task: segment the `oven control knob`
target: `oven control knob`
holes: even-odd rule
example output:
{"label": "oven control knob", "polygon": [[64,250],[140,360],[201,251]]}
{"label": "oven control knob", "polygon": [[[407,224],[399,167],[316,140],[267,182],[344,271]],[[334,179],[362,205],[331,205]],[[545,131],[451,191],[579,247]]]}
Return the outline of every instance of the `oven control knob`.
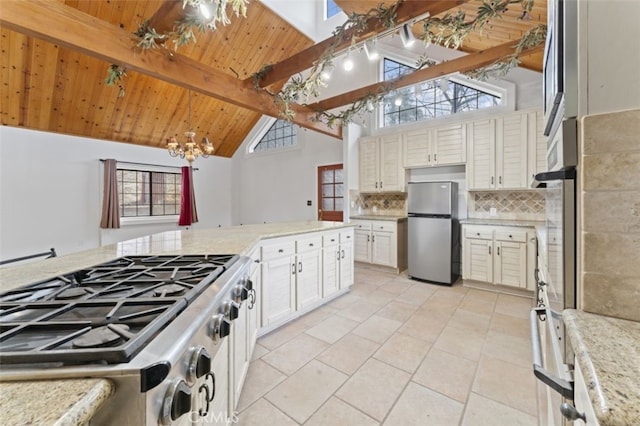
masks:
{"label": "oven control knob", "polygon": [[224,303],[223,308],[224,313],[227,318],[231,321],[232,321],[238,318],[240,305],[237,303],[233,301],[228,301]]}
{"label": "oven control knob", "polygon": [[201,346],[193,349],[192,354],[187,371],[186,381],[189,386],[193,386],[196,380],[211,371],[211,356],[204,347]]}
{"label": "oven control knob", "polygon": [[210,324],[210,334],[215,343],[219,341],[230,334],[230,322],[226,319],[225,315],[221,313],[213,317]]}
{"label": "oven control knob", "polygon": [[240,284],[234,288],[234,299],[236,302],[240,302],[244,301],[248,298],[249,292],[247,288]]}
{"label": "oven control knob", "polygon": [[251,291],[253,288],[253,283],[250,278],[246,278],[243,283],[244,287],[249,291]]}
{"label": "oven control knob", "polygon": [[161,425],[171,425],[172,423],[183,415],[191,411],[191,391],[187,384],[184,380],[180,379],[172,382],[169,386],[163,402],[161,414]]}

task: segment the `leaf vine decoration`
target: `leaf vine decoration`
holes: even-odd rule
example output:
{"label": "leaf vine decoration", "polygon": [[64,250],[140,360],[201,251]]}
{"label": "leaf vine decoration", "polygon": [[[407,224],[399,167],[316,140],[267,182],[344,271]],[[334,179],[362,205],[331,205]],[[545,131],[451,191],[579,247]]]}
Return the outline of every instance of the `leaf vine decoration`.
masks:
{"label": "leaf vine decoration", "polygon": [[119,93],[118,97],[124,97],[125,91],[123,80],[126,75],[126,68],[113,64],[108,67],[108,74],[105,80],[106,84],[111,87],[117,84],[119,87]]}
{"label": "leaf vine decoration", "polygon": [[537,46],[545,42],[547,31],[547,26],[543,24],[539,24],[526,32],[516,46],[515,52],[499,60],[488,66],[474,70],[465,74],[471,77],[480,80],[485,80],[491,77],[498,78],[503,77],[513,68],[520,64],[520,56],[523,51]]}
{"label": "leaf vine decoration", "polygon": [[429,17],[423,23],[423,33],[420,37],[427,46],[432,43],[457,49],[463,42],[466,37],[474,30],[481,31],[492,19],[501,18],[503,14],[509,10],[509,6],[513,4],[521,4],[524,13],[517,19],[525,19],[531,11],[533,7],[534,0],[482,0],[482,4],[478,8],[477,16],[474,19],[467,21],[466,14],[463,10],[459,10],[455,14],[447,13],[441,18],[435,17]]}

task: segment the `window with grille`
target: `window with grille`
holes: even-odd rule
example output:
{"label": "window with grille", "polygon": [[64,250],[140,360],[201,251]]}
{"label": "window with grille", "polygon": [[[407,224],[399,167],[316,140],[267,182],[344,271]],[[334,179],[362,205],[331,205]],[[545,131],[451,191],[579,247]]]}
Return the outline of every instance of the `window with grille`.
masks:
{"label": "window with grille", "polygon": [[297,126],[285,120],[278,119],[255,146],[253,147],[252,152],[260,152],[279,149],[296,145],[297,143]]}
{"label": "window with grille", "polygon": [[176,215],[180,214],[181,186],[182,177],[180,173],[175,173],[122,169],[117,169],[118,192],[121,217],[143,217]]}
{"label": "window with grille", "polygon": [[325,5],[326,3],[326,19],[328,19],[336,15],[342,11],[342,9],[336,4],[334,0],[326,0]]}
{"label": "window with grille", "polygon": [[[385,127],[425,120],[468,111],[497,106],[501,104],[501,96],[483,91],[445,78],[427,81],[389,93],[384,97],[382,112],[382,123],[381,127]],[[383,80],[390,80],[415,71],[413,67],[385,58],[383,66]]]}

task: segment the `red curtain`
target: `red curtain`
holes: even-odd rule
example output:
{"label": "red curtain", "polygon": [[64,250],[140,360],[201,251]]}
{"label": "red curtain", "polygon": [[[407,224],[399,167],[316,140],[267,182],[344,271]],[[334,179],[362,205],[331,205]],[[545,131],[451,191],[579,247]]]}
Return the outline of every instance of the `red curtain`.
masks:
{"label": "red curtain", "polygon": [[198,221],[193,184],[192,168],[188,166],[184,166],[182,169],[182,181],[181,204],[179,222],[179,226],[187,226]]}

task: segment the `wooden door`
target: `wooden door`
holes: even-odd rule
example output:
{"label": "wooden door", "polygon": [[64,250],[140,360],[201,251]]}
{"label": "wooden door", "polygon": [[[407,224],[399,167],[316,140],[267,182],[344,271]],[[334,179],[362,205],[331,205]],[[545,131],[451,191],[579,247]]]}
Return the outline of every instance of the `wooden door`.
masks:
{"label": "wooden door", "polygon": [[336,221],[343,222],[344,198],[344,192],[345,190],[343,174],[343,164],[334,164],[336,165],[320,166],[318,168],[318,220],[329,221]]}

